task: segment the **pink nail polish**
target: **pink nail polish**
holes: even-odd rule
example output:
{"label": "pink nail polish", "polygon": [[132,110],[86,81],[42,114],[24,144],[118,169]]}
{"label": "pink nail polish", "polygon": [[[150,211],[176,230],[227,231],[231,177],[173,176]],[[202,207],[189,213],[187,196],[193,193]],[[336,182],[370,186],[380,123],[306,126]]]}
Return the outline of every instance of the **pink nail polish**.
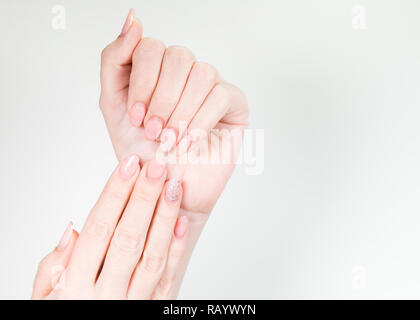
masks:
{"label": "pink nail polish", "polygon": [[170,179],[168,183],[167,183],[165,195],[167,201],[174,202],[172,201],[177,201],[180,193],[181,191],[181,181],[178,179],[173,178],[171,179]]}
{"label": "pink nail polish", "polygon": [[147,174],[148,178],[154,179],[158,179],[161,178],[165,170],[165,166],[157,161],[158,160],[151,160],[148,166],[147,170]]}
{"label": "pink nail polish", "polygon": [[57,249],[59,251],[64,251],[67,246],[71,238],[71,237],[73,230],[73,226],[72,222],[69,222],[58,244]]}
{"label": "pink nail polish", "polygon": [[137,171],[139,168],[139,164],[140,160],[138,156],[136,155],[131,155],[131,156],[124,160],[120,167],[120,172],[119,170],[120,175],[122,178],[127,180],[133,177],[133,176]]}
{"label": "pink nail polish", "polygon": [[167,152],[172,149],[173,146],[175,145],[177,137],[177,132],[176,130],[172,128],[168,128],[168,129],[163,130],[161,135],[160,138],[160,143],[161,141],[160,147],[162,151]]}
{"label": "pink nail polish", "polygon": [[181,239],[183,238],[187,231],[188,227],[188,220],[187,216],[180,216],[177,220],[177,222],[175,226],[174,233],[176,237],[176,238]]}
{"label": "pink nail polish", "polygon": [[132,9],[130,9],[127,17],[123,26],[121,33],[121,35],[125,35],[128,31],[132,23],[134,15],[134,10]]}
{"label": "pink nail polish", "polygon": [[148,140],[152,140],[152,141],[156,140],[159,136],[160,132],[161,132],[163,127],[163,123],[161,119],[157,117],[152,117],[147,123],[145,129],[145,135]]}
{"label": "pink nail polish", "polygon": [[140,102],[136,102],[132,107],[130,111],[130,121],[132,125],[139,128],[142,122],[146,111],[146,107],[144,103]]}
{"label": "pink nail polish", "polygon": [[178,144],[178,148],[177,151],[178,155],[181,155],[188,151],[189,147],[190,148],[192,141],[191,137],[188,135],[187,135],[183,137]]}

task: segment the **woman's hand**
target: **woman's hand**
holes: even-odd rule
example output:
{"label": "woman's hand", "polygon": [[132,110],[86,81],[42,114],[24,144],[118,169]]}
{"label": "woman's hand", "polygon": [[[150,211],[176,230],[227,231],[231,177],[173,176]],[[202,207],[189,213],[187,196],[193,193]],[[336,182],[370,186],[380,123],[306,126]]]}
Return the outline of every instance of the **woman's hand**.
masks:
{"label": "woman's hand", "polygon": [[179,262],[185,251],[185,236],[188,222],[185,216],[177,218],[182,197],[182,186],[180,180],[170,180],[166,182],[167,172],[166,167],[154,160],[147,162],[141,170],[138,156],[132,154],[120,164],[110,178],[97,202],[89,215],[80,235],[73,231],[70,223],[56,249],[41,261],[35,280],[32,299],[171,299],[175,298],[183,276],[183,270],[178,271]]}
{"label": "woman's hand", "polygon": [[[200,162],[192,164],[190,160],[184,165],[168,162],[169,177],[182,177],[184,184],[184,194],[181,207],[191,218],[194,213],[209,213],[223,190],[234,168],[241,142],[242,130],[248,124],[248,113],[246,99],[239,89],[223,81],[215,68],[208,64],[196,61],[192,52],[185,48],[177,46],[166,47],[161,41],[149,38],[142,38],[142,27],[131,9],[120,36],[103,50],[101,66],[101,95],[100,104],[117,157],[121,159],[131,153],[136,153],[146,160],[154,158],[160,146],[166,151],[176,147],[180,154],[190,151],[203,156],[203,151],[192,146],[200,146],[199,142],[211,142],[204,146],[208,162]],[[236,133],[235,137],[225,140],[212,129],[220,129],[229,134]],[[221,147],[222,142],[229,144]],[[201,136],[198,142],[194,140]]]}

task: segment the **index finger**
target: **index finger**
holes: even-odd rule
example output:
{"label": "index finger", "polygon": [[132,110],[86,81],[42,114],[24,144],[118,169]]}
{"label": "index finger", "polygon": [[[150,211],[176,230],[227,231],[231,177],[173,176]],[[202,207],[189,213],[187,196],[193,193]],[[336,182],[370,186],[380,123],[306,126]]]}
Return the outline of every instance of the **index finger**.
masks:
{"label": "index finger", "polygon": [[90,213],[81,232],[69,264],[67,276],[69,281],[76,280],[83,283],[88,282],[94,283],[99,269],[102,263],[112,235],[123,210],[124,210],[140,171],[139,158],[137,155],[131,155],[121,163],[113,173],[94,207]]}

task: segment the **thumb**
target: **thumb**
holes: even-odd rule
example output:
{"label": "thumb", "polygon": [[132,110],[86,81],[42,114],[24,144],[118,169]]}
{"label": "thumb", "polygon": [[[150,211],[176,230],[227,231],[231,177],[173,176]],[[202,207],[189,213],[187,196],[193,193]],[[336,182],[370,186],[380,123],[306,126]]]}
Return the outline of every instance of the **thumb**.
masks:
{"label": "thumb", "polygon": [[122,90],[128,87],[131,70],[132,55],[134,50],[142,38],[142,27],[141,23],[134,15],[134,10],[130,9],[129,13],[126,20],[120,35],[102,51],[101,58],[101,71],[100,75],[102,92],[101,90],[101,108],[106,109],[112,107],[116,102],[121,103],[124,101],[116,101],[116,98],[123,98],[121,96]]}
{"label": "thumb", "polygon": [[34,281],[32,299],[44,299],[55,287],[68,264],[75,244],[79,234],[74,230],[71,221],[67,227],[58,245],[53,251],[43,258],[38,267],[38,270]]}

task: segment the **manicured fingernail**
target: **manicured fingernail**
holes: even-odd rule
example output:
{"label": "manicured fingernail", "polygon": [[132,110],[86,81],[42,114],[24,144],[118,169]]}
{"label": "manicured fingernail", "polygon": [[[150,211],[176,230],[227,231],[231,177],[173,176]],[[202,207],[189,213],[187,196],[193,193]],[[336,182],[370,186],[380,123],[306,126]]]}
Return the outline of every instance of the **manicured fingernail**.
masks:
{"label": "manicured fingernail", "polygon": [[145,128],[145,135],[148,140],[152,140],[152,141],[156,140],[159,136],[159,135],[162,130],[163,124],[161,119],[157,117],[152,117],[147,123],[147,124]]}
{"label": "manicured fingernail", "polygon": [[140,102],[136,102],[132,107],[130,111],[130,121],[132,125],[139,128],[142,122],[146,111],[146,107],[144,103]]}
{"label": "manicured fingernail", "polygon": [[130,9],[127,17],[123,26],[121,33],[121,35],[125,35],[128,31],[132,23],[134,15],[134,10],[132,9]]}
{"label": "manicured fingernail", "polygon": [[139,164],[140,160],[138,156],[136,155],[131,155],[131,156],[124,160],[120,167],[120,176],[124,179],[128,180],[128,179],[132,178],[139,168]]}
{"label": "manicured fingernail", "polygon": [[181,181],[178,179],[173,178],[171,179],[170,179],[168,183],[167,183],[165,195],[167,201],[171,201],[172,202],[178,200],[179,195],[181,190]]}
{"label": "manicured fingernail", "polygon": [[162,131],[162,133],[160,137],[160,143],[161,141],[160,147],[162,151],[166,152],[168,151],[175,145],[177,137],[177,132],[175,129],[171,128],[170,128]]}
{"label": "manicured fingernail", "polygon": [[189,147],[191,146],[192,140],[190,136],[188,135],[187,135],[183,137],[178,144],[178,148],[177,151],[178,155],[181,155],[188,151]]}
{"label": "manicured fingernail", "polygon": [[69,222],[58,244],[57,249],[59,251],[64,251],[67,246],[71,238],[72,233],[73,229],[73,225],[72,222]]}
{"label": "manicured fingernail", "polygon": [[188,227],[188,220],[187,216],[180,216],[177,220],[174,231],[175,236],[179,239],[183,238],[187,231]]}
{"label": "manicured fingernail", "polygon": [[151,160],[151,161],[148,166],[147,170],[147,174],[148,178],[153,179],[160,179],[162,176],[165,170],[165,166],[157,161],[158,160]]}

